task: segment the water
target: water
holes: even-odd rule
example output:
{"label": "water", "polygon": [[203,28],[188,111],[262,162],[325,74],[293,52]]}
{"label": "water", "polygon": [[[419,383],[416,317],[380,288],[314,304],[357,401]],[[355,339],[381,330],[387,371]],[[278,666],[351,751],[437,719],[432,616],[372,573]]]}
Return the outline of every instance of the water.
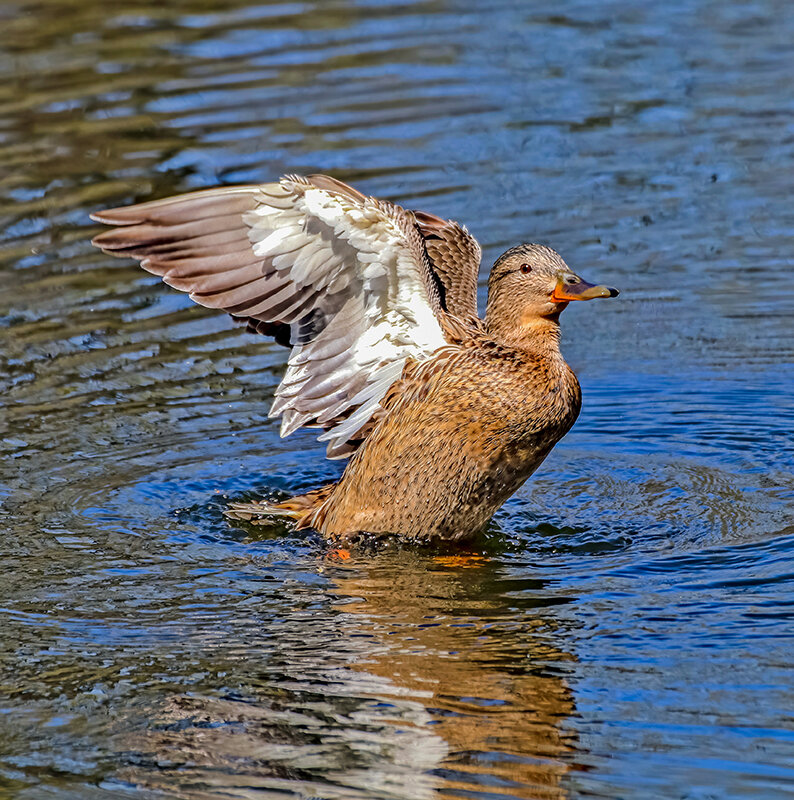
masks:
{"label": "water", "polygon": [[[793,17],[783,0],[569,3],[465,2],[320,2],[17,0],[0,8],[0,374],[1,378],[0,795],[31,800],[282,798],[774,798],[794,795],[794,479],[794,293],[790,164],[794,158]],[[550,243],[587,279],[620,287],[620,300],[571,307],[563,317],[566,354],[584,386],[584,410],[574,429],[471,550],[388,550],[329,559],[318,541],[275,527],[252,533],[222,519],[226,500],[310,488],[339,474],[307,431],[282,441],[266,415],[285,352],[163,286],[136,266],[91,250],[92,210],[215,184],[268,180],[287,172],[327,171],[371,193],[464,221],[483,244],[486,266],[507,246],[530,239]]]}

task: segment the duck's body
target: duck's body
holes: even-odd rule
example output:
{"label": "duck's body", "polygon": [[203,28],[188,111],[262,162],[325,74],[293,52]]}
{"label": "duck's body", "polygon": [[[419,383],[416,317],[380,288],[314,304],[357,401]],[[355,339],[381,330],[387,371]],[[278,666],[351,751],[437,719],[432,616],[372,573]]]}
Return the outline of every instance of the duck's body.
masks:
{"label": "duck's body", "polygon": [[352,458],[340,481],[331,488],[327,497],[302,523],[327,535],[345,537],[360,531],[388,531],[408,538],[456,540],[482,528],[507,499],[525,482],[576,420],[581,400],[578,381],[562,359],[498,344],[487,339],[475,339],[444,352],[410,372],[387,400],[388,413]]}
{"label": "duck's body", "polygon": [[511,494],[529,477],[576,420],[582,403],[578,382],[559,351],[559,315],[570,300],[614,295],[617,291],[589,285],[570,272],[554,250],[529,244],[509,250],[493,265],[485,320],[476,318],[476,282],[480,249],[463,227],[366,197],[324,176],[285,179],[279,184],[211,191],[103,213],[99,219],[124,226],[98,237],[97,244],[110,252],[142,258],[142,265],[202,303],[247,319],[251,328],[292,342],[289,366],[271,413],[283,415],[282,436],[302,425],[325,427],[330,457],[352,456],[339,482],[280,503],[234,504],[230,515],[254,521],[278,513],[336,540],[362,533],[394,533],[408,539],[460,539],[482,528]]}

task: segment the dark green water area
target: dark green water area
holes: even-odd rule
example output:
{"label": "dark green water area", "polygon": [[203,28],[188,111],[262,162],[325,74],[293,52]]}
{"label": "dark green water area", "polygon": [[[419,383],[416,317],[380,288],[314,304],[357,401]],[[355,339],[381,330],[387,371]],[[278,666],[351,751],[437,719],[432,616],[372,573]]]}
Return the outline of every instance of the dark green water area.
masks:
{"label": "dark green water area", "polygon": [[[459,0],[252,2],[241,0],[7,0],[0,9],[0,797],[24,800],[303,800],[569,798],[781,798],[794,796],[794,15],[786,0],[463,2]],[[312,488],[340,474],[308,430],[282,441],[267,413],[287,352],[161,284],[135,265],[92,250],[90,211],[222,183],[254,182],[314,171],[329,172],[367,192],[465,222],[484,246],[483,276],[500,251],[520,241],[548,242],[586,279],[620,287],[619,300],[570,307],[563,316],[564,352],[584,387],[584,409],[572,431],[469,551],[388,547],[342,560],[328,556],[319,540],[281,528],[236,527],[221,516],[226,501]]]}

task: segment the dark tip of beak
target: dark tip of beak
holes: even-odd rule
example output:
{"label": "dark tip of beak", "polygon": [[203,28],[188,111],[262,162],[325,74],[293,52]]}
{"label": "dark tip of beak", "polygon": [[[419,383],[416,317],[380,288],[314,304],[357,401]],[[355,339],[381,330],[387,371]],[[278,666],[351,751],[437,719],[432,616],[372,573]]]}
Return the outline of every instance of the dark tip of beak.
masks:
{"label": "dark tip of beak", "polygon": [[566,302],[574,300],[589,300],[599,298],[617,297],[619,293],[617,289],[601,285],[595,285],[581,279],[574,283],[565,283],[562,276],[558,281],[557,285],[552,293],[551,297],[554,302]]}

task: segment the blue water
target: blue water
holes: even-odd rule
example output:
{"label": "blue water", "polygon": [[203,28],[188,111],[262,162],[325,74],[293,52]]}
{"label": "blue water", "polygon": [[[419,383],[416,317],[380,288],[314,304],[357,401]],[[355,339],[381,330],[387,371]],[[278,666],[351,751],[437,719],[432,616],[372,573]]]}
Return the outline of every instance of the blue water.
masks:
{"label": "blue water", "polygon": [[[0,570],[0,795],[31,800],[322,798],[773,798],[794,796],[794,270],[792,14],[777,0],[579,3],[341,2],[280,3],[22,0],[0,7]],[[266,412],[283,367],[285,352],[159,284],[156,278],[90,248],[92,210],[217,184],[271,180],[284,172],[329,172],[366,192],[463,221],[484,245],[484,271],[504,248],[522,241],[548,242],[586,279],[620,287],[620,299],[566,310],[563,348],[584,389],[584,409],[574,429],[495,519],[485,538],[469,550],[387,549],[330,559],[317,539],[276,527],[255,531],[230,525],[221,514],[226,501],[314,487],[339,475],[309,431],[281,440]]]}

